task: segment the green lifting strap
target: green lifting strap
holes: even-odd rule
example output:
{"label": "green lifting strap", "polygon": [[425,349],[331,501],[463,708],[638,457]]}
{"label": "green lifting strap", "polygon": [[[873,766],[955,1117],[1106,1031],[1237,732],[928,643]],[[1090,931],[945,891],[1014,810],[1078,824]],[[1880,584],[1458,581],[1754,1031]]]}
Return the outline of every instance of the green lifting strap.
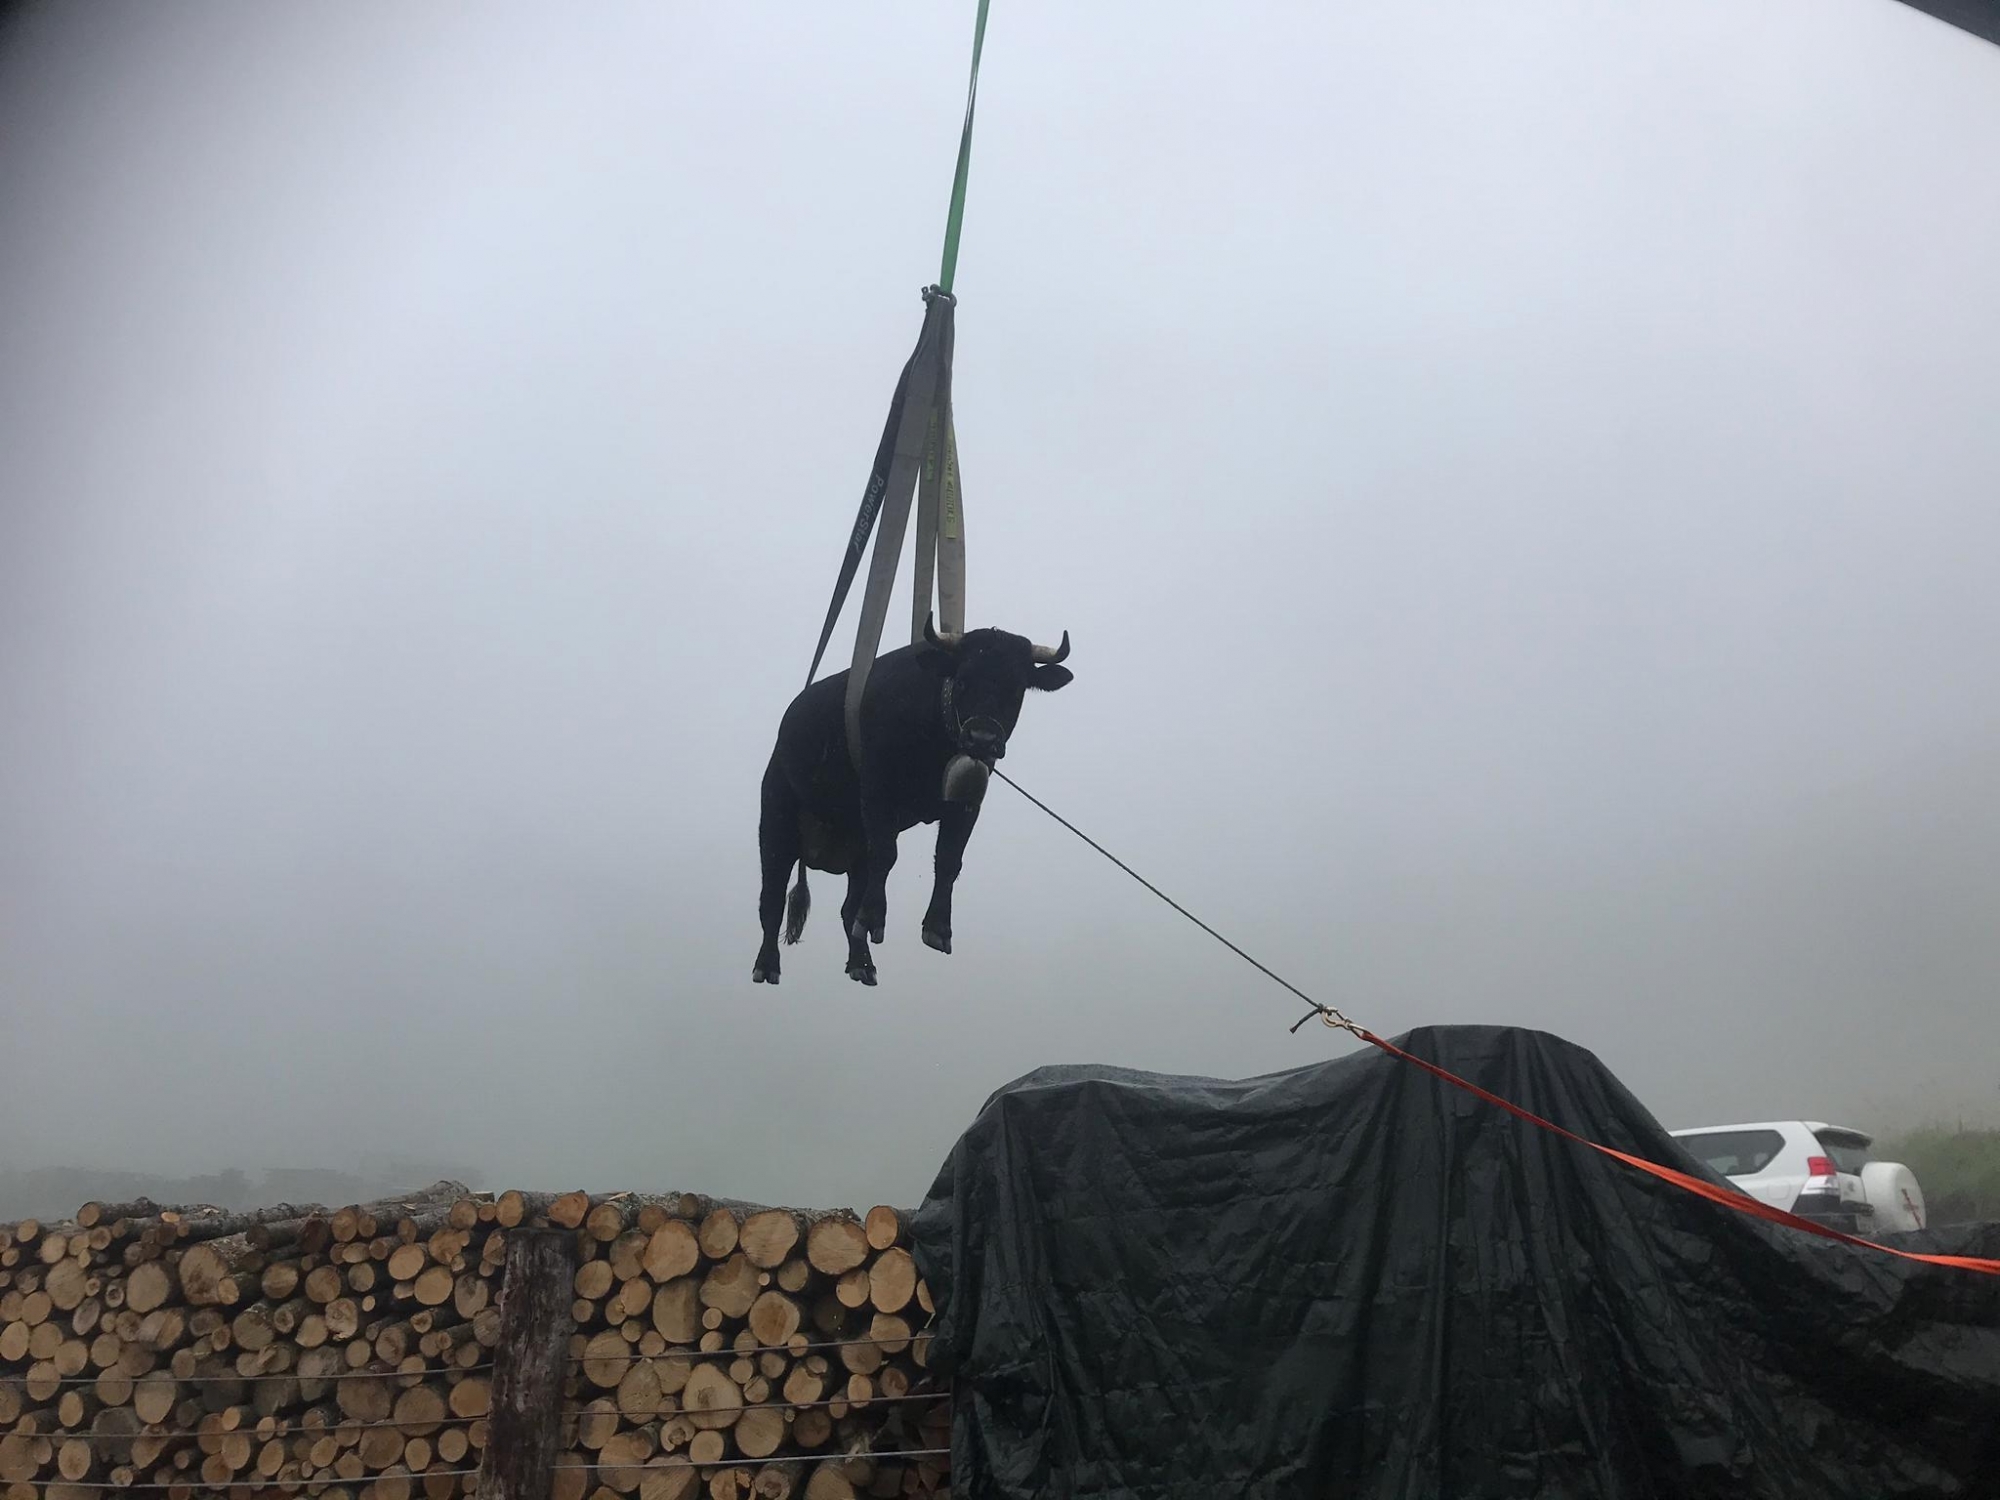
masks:
{"label": "green lifting strap", "polygon": [[970,156],[979,71],[989,0],[978,0],[967,100],[948,216],[939,287],[949,294],[953,289],[961,232]]}
{"label": "green lifting strap", "polygon": [[940,626],[949,633],[965,630],[964,510],[950,393],[956,300],[951,291],[960,244],[977,85],[989,0],[978,1],[967,103],[949,208],[940,282],[924,291],[926,314],[917,344],[901,372],[806,680],[814,680],[873,532],[874,543],[847,683],[846,720],[849,757],[858,765],[860,707],[883,627],[913,500],[918,511],[911,644],[921,643],[935,589]]}

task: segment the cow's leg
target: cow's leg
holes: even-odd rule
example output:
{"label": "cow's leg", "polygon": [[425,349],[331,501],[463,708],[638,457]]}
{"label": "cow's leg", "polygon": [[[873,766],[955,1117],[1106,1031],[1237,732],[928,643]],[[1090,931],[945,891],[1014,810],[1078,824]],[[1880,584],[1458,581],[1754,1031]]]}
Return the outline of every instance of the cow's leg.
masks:
{"label": "cow's leg", "polygon": [[759,833],[761,876],[759,912],[763,939],[753,969],[753,983],[780,983],[779,932],[784,912],[786,880],[801,857],[798,807],[796,798],[774,756],[764,775]]}
{"label": "cow's leg", "polygon": [[962,869],[963,854],[978,816],[978,806],[958,803],[947,803],[940,819],[936,846],[934,891],[922,925],[923,940],[930,947],[946,954],[951,952],[951,926],[953,887]]}
{"label": "cow's leg", "polygon": [[877,983],[877,974],[868,943],[857,920],[862,903],[866,877],[862,862],[857,859],[853,864],[849,877],[847,896],[842,908],[843,929],[847,936],[849,950],[846,971],[850,979],[871,987]]}
{"label": "cow's leg", "polygon": [[873,943],[880,944],[884,939],[886,920],[886,883],[897,859],[897,843],[898,831],[892,818],[886,816],[864,794],[863,817],[866,850],[865,865],[866,874],[860,909],[850,930],[858,923]]}

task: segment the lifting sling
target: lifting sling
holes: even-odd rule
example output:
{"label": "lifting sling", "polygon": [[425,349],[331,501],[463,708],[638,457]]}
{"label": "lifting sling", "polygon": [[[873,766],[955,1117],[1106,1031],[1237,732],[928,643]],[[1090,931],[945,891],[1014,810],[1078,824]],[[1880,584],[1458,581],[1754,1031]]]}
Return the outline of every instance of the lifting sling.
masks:
{"label": "lifting sling", "polygon": [[850,758],[859,766],[859,713],[879,642],[914,499],[917,517],[910,643],[919,644],[933,612],[944,632],[962,632],[965,627],[965,565],[963,505],[951,402],[955,299],[952,291],[960,240],[980,61],[989,0],[979,0],[966,108],[954,178],[939,282],[924,290],[925,316],[915,348],[901,372],[807,677],[808,685],[816,674],[872,533],[876,541],[864,591],[846,692],[846,735]]}

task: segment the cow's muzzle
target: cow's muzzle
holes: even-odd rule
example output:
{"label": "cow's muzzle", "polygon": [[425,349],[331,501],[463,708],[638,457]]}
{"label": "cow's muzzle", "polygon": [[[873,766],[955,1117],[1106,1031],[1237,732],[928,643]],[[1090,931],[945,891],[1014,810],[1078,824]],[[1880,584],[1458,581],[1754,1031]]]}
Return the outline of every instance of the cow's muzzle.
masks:
{"label": "cow's muzzle", "polygon": [[1004,756],[1006,747],[1006,733],[996,721],[983,718],[972,718],[962,722],[960,729],[961,743],[966,753],[990,765]]}

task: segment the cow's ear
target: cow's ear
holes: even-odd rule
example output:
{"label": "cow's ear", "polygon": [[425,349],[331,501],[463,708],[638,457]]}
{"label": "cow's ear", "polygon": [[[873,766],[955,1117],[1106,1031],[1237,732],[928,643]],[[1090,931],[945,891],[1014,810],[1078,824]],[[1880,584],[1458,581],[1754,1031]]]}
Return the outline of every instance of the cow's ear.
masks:
{"label": "cow's ear", "polygon": [[1054,692],[1073,681],[1073,674],[1067,667],[1057,664],[1039,666],[1032,675],[1030,685],[1035,690],[1045,692]]}

